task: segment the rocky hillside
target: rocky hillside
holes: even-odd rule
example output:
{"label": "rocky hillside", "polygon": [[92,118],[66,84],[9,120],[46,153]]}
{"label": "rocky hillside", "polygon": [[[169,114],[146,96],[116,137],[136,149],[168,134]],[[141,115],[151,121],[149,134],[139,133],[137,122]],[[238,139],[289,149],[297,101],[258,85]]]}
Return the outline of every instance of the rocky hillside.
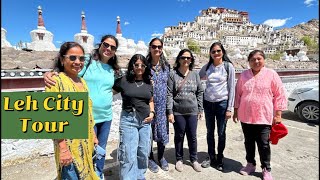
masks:
{"label": "rocky hillside", "polygon": [[319,38],[319,19],[313,19],[305,23],[294,26],[291,28],[284,28],[279,31],[283,32],[286,33],[286,32],[290,33],[294,33],[298,38],[299,39],[300,39],[304,36],[309,36],[317,38]]}

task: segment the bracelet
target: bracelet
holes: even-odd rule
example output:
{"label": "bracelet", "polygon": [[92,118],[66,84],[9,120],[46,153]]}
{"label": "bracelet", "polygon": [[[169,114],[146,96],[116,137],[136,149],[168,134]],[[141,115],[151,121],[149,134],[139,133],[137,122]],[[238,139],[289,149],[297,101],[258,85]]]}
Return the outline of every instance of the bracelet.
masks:
{"label": "bracelet", "polygon": [[156,115],[155,111],[151,111],[149,112],[154,114],[154,118]]}

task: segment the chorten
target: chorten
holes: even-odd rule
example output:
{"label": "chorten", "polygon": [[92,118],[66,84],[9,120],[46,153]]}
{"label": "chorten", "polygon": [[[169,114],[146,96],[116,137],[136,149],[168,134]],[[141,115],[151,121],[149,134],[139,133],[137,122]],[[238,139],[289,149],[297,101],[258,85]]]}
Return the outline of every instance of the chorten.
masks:
{"label": "chorten", "polygon": [[1,28],[1,48],[4,47],[12,47],[12,46],[6,39],[6,35],[7,31],[3,28]]}
{"label": "chorten", "polygon": [[117,16],[117,21],[116,36],[117,40],[118,38],[119,44],[117,51],[117,55],[133,55],[132,52],[128,51],[127,46],[128,46],[127,39],[123,37],[122,38],[122,33],[120,25],[120,18],[121,17]]}
{"label": "chorten", "polygon": [[137,49],[136,53],[139,54],[141,54],[145,56],[148,54],[148,48],[144,42],[145,41],[140,41],[142,40],[138,41],[137,45]]}
{"label": "chorten", "polygon": [[85,14],[83,10],[81,13],[81,32],[74,35],[74,41],[80,43],[78,44],[82,45],[85,51],[85,53],[90,53],[94,48],[94,39],[93,35],[89,34],[88,35],[86,24],[85,18]]}
{"label": "chorten", "polygon": [[38,24],[37,29],[31,31],[30,33],[32,41],[29,46],[28,48],[37,51],[58,51],[53,43],[53,34],[49,31],[46,30],[43,19],[42,14],[42,10],[41,6],[38,6]]}

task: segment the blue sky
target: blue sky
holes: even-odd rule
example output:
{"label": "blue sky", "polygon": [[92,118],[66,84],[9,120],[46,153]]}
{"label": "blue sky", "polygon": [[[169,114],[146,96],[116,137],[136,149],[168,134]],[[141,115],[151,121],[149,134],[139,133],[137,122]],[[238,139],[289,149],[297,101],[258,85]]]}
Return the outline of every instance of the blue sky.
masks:
{"label": "blue sky", "polygon": [[81,26],[81,11],[85,12],[88,32],[95,37],[95,43],[99,42],[101,37],[106,34],[116,34],[116,17],[120,16],[123,37],[127,38],[134,39],[136,44],[138,40],[143,40],[147,44],[153,36],[158,36],[164,33],[164,28],[168,26],[176,26],[180,21],[184,22],[193,21],[200,11],[212,7],[222,7],[242,11],[247,11],[251,22],[255,24],[266,24],[271,25],[277,28],[291,27],[298,24],[306,22],[314,18],[319,19],[319,0],[156,0],[158,1],[150,0],[1,0],[1,26],[7,30],[7,39],[12,45],[16,45],[19,41],[26,42],[31,42],[30,31],[37,29],[37,7],[40,5],[43,11],[43,16],[46,29],[54,34],[54,44],[59,48],[61,42],[70,41],[74,41],[74,34],[79,33]]}

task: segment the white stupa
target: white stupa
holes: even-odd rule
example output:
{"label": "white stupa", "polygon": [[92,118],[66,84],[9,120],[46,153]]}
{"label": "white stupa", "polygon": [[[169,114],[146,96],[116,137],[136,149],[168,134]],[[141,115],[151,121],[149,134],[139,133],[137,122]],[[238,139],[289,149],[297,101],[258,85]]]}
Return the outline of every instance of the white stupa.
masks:
{"label": "white stupa", "polygon": [[53,43],[53,34],[49,31],[47,31],[44,25],[44,23],[42,15],[42,10],[41,6],[38,6],[38,24],[37,28],[39,29],[32,30],[30,33],[32,41],[30,44],[30,46],[26,48],[28,48],[37,51],[55,51],[57,50],[54,44]]}
{"label": "white stupa", "polygon": [[116,36],[117,40],[118,38],[119,44],[117,51],[117,55],[133,55],[132,52],[128,51],[127,48],[127,39],[125,39],[122,35],[120,24],[120,18],[121,17],[117,16],[117,21]]}
{"label": "white stupa", "polygon": [[12,47],[12,46],[6,39],[6,35],[7,31],[3,28],[1,28],[1,48],[4,47]]}
{"label": "white stupa", "polygon": [[285,51],[283,53],[282,60],[289,61],[289,57]]}
{"label": "white stupa", "polygon": [[144,41],[138,41],[137,46],[136,53],[139,54],[143,54],[141,55],[147,56],[148,52],[148,48],[145,43]]}
{"label": "white stupa", "polygon": [[230,54],[230,58],[233,58],[231,59],[236,60],[243,59],[243,55],[241,54],[241,50],[239,48],[235,48]]}
{"label": "white stupa", "polygon": [[137,47],[137,45],[135,44],[133,39],[127,39],[127,52],[130,54],[135,54]]}
{"label": "white stupa", "polygon": [[305,51],[301,50],[297,53],[297,56],[300,61],[309,61],[309,58],[307,56]]}
{"label": "white stupa", "polygon": [[94,39],[93,35],[89,34],[88,34],[86,25],[85,16],[85,14],[83,10],[81,13],[81,32],[74,35],[74,41],[80,43],[78,44],[82,45],[85,51],[85,53],[91,53],[91,52],[94,48]]}

